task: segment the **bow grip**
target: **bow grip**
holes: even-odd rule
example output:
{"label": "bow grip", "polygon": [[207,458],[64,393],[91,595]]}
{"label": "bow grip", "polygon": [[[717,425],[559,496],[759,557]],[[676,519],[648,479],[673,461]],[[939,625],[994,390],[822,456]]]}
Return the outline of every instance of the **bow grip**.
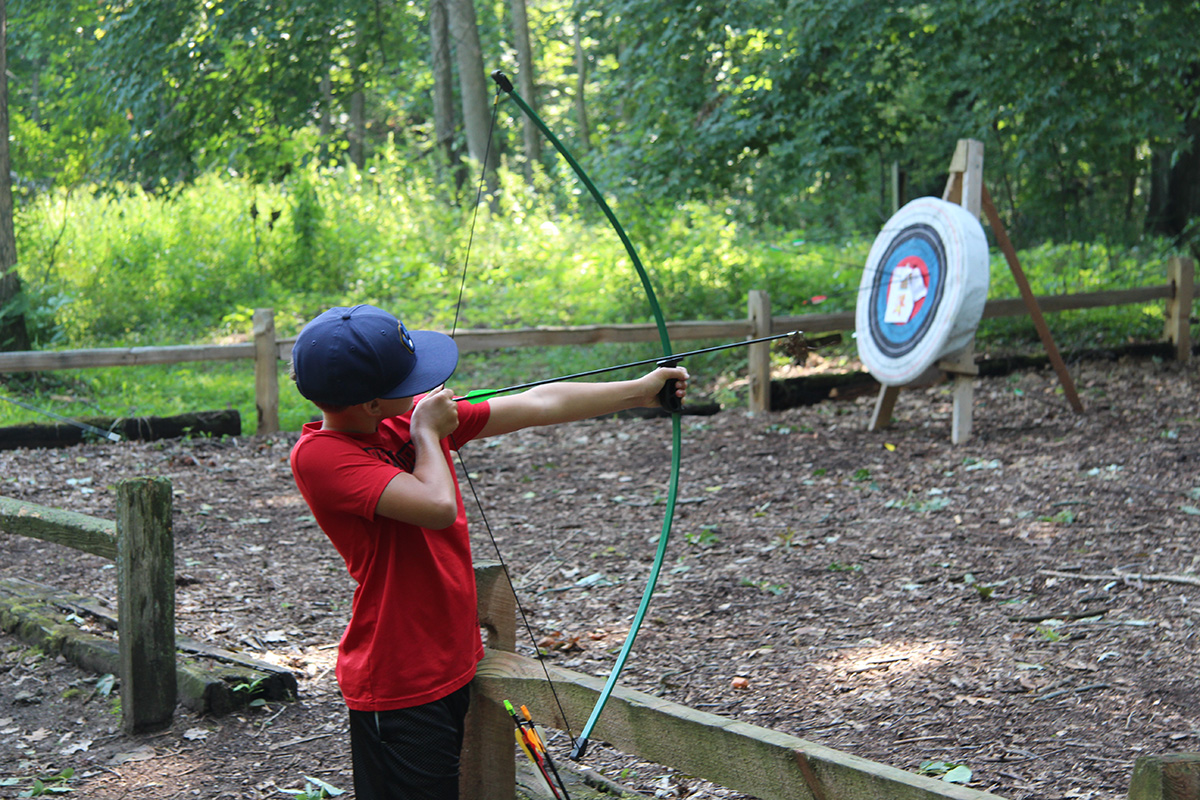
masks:
{"label": "bow grip", "polygon": [[[676,394],[678,381],[674,379],[668,379],[658,393],[658,400],[661,407],[670,413],[681,413],[683,409],[683,402]],[[682,359],[675,358],[665,358],[656,362],[657,367],[676,367]]]}

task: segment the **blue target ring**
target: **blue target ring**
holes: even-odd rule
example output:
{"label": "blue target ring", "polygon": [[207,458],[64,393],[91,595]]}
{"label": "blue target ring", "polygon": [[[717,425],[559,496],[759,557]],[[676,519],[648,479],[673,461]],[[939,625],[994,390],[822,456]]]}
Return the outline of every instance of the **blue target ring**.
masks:
{"label": "blue target ring", "polygon": [[874,242],[861,281],[856,316],[856,335],[860,359],[871,374],[884,385],[902,385],[914,381],[939,358],[964,348],[972,338],[986,301],[989,273],[987,241],[979,221],[961,206],[935,198],[919,198],[906,205],[890,219]]}
{"label": "blue target ring", "polygon": [[[876,272],[869,300],[872,307],[870,335],[874,338],[881,352],[894,357],[910,352],[926,333],[941,302],[945,284],[945,249],[936,231],[928,225],[916,224],[906,228],[895,237],[883,256],[881,268]],[[898,284],[911,283],[916,279],[904,280],[899,273],[918,275],[922,285],[922,295],[907,303],[911,310],[896,307],[904,302]]]}

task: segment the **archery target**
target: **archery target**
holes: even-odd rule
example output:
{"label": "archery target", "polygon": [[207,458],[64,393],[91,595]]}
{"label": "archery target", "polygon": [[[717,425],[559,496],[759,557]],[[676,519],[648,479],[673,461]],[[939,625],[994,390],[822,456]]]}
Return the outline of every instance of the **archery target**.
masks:
{"label": "archery target", "polygon": [[860,284],[856,313],[856,333],[859,356],[870,373],[882,384],[896,386],[912,382],[941,357],[959,351],[969,343],[981,317],[988,291],[989,263],[987,240],[979,220],[963,207],[931,196],[909,202],[888,221],[872,245]]}

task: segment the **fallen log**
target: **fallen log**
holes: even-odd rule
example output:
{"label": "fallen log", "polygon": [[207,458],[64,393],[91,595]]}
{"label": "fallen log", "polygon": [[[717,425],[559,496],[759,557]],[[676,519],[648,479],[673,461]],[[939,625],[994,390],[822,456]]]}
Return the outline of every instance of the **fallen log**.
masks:
{"label": "fallen log", "polygon": [[[771,381],[771,408],[778,411],[801,406],[813,405],[830,400],[845,400],[877,393],[881,385],[867,371],[823,373]],[[1106,348],[1083,349],[1064,354],[1065,358],[1072,363],[1087,361],[1115,361],[1121,358],[1169,358],[1170,344],[1162,342],[1134,343]],[[1051,364],[1046,354],[991,356],[980,354],[974,359],[980,377],[1001,377],[1018,371],[1044,369]],[[925,377],[917,379],[914,385],[929,385],[941,379],[942,373],[932,368]]]}
{"label": "fallen log", "polygon": [[[195,436],[241,436],[241,424],[239,411],[232,409],[214,411],[196,412],[164,417],[90,418],[79,421],[90,427],[114,433],[125,439],[147,441]],[[19,425],[0,428],[0,450],[66,447],[100,439],[95,433],[64,422]]]}
{"label": "fallen log", "polygon": [[[114,612],[102,606],[98,600],[15,577],[0,580],[0,629],[54,656],[59,655],[83,669],[99,674],[121,674],[116,632],[118,622]],[[179,703],[200,714],[224,715],[260,699],[270,701],[294,700],[298,695],[298,681],[291,671],[246,655],[177,635],[175,668]],[[88,621],[94,622],[89,631],[83,627]]]}

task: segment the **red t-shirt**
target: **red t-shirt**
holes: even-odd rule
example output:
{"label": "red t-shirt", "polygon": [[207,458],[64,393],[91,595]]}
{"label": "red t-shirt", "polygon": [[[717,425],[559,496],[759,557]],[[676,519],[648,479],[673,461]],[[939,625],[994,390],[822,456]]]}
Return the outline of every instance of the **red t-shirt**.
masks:
{"label": "red t-shirt", "polygon": [[[459,514],[450,528],[432,530],[374,515],[382,491],[397,474],[412,471],[415,457],[409,434],[410,413],[383,421],[375,434],[353,434],[321,430],[321,422],[307,423],[291,453],[291,467],[299,489],[321,527],[344,559],[349,573],[357,581],[350,621],[340,642],[336,675],[347,706],[353,710],[380,711],[410,707],[437,700],[469,683],[483,651],[478,623],[475,579],[462,497],[455,480]],[[452,437],[456,447],[478,436],[490,416],[489,405],[459,403],[459,425]],[[441,443],[452,473],[450,438]]]}

